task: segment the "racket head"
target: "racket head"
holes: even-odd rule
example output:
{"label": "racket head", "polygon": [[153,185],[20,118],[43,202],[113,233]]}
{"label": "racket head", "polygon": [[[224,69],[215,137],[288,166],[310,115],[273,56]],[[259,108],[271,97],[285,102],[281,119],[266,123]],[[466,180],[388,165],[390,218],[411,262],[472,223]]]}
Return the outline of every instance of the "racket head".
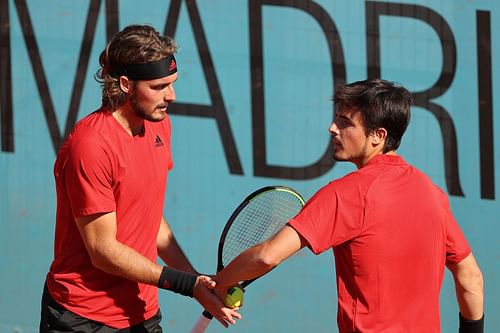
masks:
{"label": "racket head", "polygon": [[305,203],[301,195],[292,188],[284,186],[267,186],[257,190],[246,197],[240,205],[233,212],[225,226],[220,239],[218,249],[218,264],[217,271],[221,270],[235,258],[245,250],[265,240],[270,238],[280,230],[294,217],[299,213]]}

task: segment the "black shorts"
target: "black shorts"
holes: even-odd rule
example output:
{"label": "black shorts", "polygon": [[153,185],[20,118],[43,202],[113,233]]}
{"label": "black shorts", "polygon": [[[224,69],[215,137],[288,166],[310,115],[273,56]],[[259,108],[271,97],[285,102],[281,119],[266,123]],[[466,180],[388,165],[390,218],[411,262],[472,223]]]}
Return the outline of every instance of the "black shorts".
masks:
{"label": "black shorts", "polygon": [[81,317],[66,309],[52,298],[48,291],[45,285],[42,297],[41,308],[40,333],[86,332],[103,333],[163,333],[160,324],[162,317],[159,309],[157,314],[151,318],[141,323],[125,329],[118,329],[110,327],[98,322]]}

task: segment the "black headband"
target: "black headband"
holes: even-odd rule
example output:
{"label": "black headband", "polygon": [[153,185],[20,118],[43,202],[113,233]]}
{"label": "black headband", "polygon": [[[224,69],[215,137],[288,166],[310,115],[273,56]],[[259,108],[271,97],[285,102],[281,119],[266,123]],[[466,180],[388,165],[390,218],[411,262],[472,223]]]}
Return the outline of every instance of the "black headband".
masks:
{"label": "black headband", "polygon": [[177,72],[177,68],[175,59],[173,55],[169,55],[169,56],[161,60],[144,63],[136,64],[117,64],[112,67],[111,74],[117,77],[122,76],[126,76],[132,80],[152,80],[168,76],[173,74]]}

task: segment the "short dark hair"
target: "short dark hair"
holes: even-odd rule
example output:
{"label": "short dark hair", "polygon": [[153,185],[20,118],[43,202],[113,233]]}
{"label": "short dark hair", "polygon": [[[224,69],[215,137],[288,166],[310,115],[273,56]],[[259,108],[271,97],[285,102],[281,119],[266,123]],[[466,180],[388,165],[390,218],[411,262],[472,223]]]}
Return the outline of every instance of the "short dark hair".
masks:
{"label": "short dark hair", "polygon": [[348,84],[336,86],[334,97],[333,98],[337,112],[346,107],[357,109],[361,114],[366,135],[379,128],[387,129],[388,135],[384,148],[384,152],[395,150],[399,147],[402,137],[410,121],[410,108],[413,102],[412,94],[403,87],[392,82],[380,79],[367,79],[369,80],[358,81]]}

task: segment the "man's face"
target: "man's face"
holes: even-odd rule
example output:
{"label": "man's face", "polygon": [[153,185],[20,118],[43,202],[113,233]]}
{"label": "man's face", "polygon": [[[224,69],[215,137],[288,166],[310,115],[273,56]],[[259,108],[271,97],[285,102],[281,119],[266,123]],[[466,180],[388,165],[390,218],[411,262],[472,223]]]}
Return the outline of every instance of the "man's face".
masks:
{"label": "man's face", "polygon": [[159,79],[144,81],[136,81],[133,87],[130,97],[131,104],[136,116],[146,120],[155,122],[163,120],[167,114],[167,109],[170,103],[174,101],[176,97],[174,87],[174,83],[177,79],[177,73],[172,74],[172,75]]}
{"label": "man's face", "polygon": [[371,136],[366,134],[363,125],[363,120],[360,113],[357,109],[344,106],[336,113],[334,122],[330,126],[329,131],[332,136],[332,140],[334,145],[334,158],[339,161],[348,161],[356,164],[358,168],[364,165],[371,152],[371,143],[370,138]]}

